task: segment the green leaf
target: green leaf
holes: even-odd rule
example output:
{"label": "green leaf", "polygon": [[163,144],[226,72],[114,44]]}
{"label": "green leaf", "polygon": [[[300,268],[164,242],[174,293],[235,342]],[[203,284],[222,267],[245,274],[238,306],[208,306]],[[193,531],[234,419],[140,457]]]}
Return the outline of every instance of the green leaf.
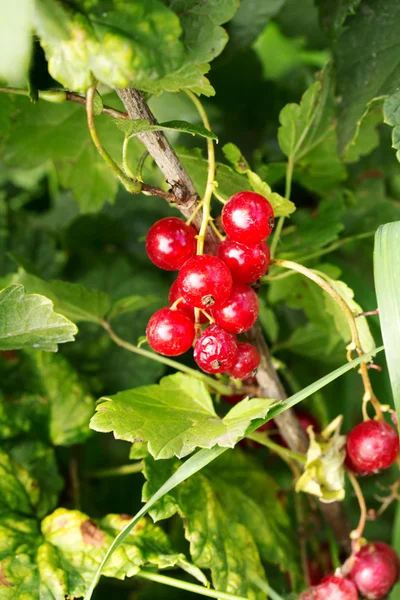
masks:
{"label": "green leaf", "polygon": [[[332,299],[328,294],[325,294],[326,311],[333,316],[337,330],[346,342],[351,340],[351,336],[348,322],[342,310],[339,306],[337,302]],[[335,280],[322,273],[319,273],[335,290],[343,299],[349,307],[355,316],[363,312],[362,308],[354,299],[354,292],[347,284],[341,281]],[[376,346],[369,327],[366,317],[358,317],[356,320],[356,325],[360,340],[361,346],[366,353],[374,350]]]}
{"label": "green leaf", "polygon": [[317,210],[312,210],[303,209],[297,210],[291,221],[292,230],[283,236],[279,254],[282,257],[295,259],[300,256],[306,255],[318,250],[331,243],[339,238],[339,234],[344,228],[343,221],[345,216],[345,203],[340,193],[336,193],[330,198],[324,198],[319,204]]}
{"label": "green leaf", "polygon": [[209,392],[202,381],[181,373],[176,373],[161,380],[160,384],[142,387],[122,392],[108,398],[103,398],[96,408],[97,412],[91,421],[91,428],[97,431],[106,432],[113,431],[115,438],[132,442],[137,441],[147,441],[149,452],[157,459],[165,459],[174,456],[183,457],[191,453],[196,448],[211,448],[216,445],[223,447],[232,447],[244,434],[251,421],[265,416],[272,402],[256,399],[246,401],[232,408],[223,419],[218,418],[214,410]]}
{"label": "green leaf", "polygon": [[251,170],[245,158],[240,151],[238,147],[231,143],[224,145],[223,150],[224,154],[227,159],[233,166],[236,172],[242,174],[246,175],[252,189],[256,192],[266,197],[267,197],[273,208],[275,217],[288,216],[296,210],[295,204],[277,193],[272,192],[270,186],[259,177],[260,176]]}
{"label": "green leaf", "polygon": [[396,92],[398,93],[393,94],[386,99],[384,103],[384,122],[389,125],[393,127],[392,138],[392,147],[397,150],[396,156],[400,163],[400,92]]}
{"label": "green leaf", "polygon": [[342,28],[346,20],[349,15],[354,15],[357,9],[360,4],[361,0],[317,0],[317,4],[319,8],[321,21],[323,28],[335,38]]}
{"label": "green leaf", "polygon": [[0,350],[6,350],[28,348],[33,348],[56,352],[58,348],[58,344],[73,341],[77,330],[76,326],[62,315],[56,313],[53,309],[53,303],[49,299],[37,294],[26,295],[22,285],[12,285],[0,291]]}
{"label": "green leaf", "polygon": [[248,170],[247,175],[250,185],[254,191],[268,198],[269,201],[273,208],[275,217],[287,216],[293,213],[296,209],[295,204],[277,193],[273,192],[266,182],[263,182],[259,176],[252,171]]}
{"label": "green leaf", "polygon": [[400,22],[400,6],[397,0],[363,0],[362,7],[354,16],[348,18],[346,22],[347,27],[341,33],[334,49],[336,58],[338,91],[340,96],[338,132],[340,151],[344,152],[353,139],[358,122],[364,113],[369,102],[376,97],[396,92],[400,82],[400,63],[398,49],[398,34]]}
{"label": "green leaf", "polygon": [[278,139],[280,147],[286,156],[295,158],[305,139],[315,117],[321,90],[321,82],[315,82],[303,94],[300,104],[292,103],[286,105],[281,111],[279,117],[280,126],[278,132]]}
{"label": "green leaf", "polygon": [[20,0],[18,7],[9,3],[2,3],[0,14],[0,80],[5,80],[9,85],[22,86],[25,84],[29,66],[32,44],[32,24],[34,8],[34,4],[33,0]]}
{"label": "green leaf", "polygon": [[35,26],[48,61],[50,74],[68,89],[84,91],[91,85],[92,75],[98,80],[112,87],[125,87],[134,81],[137,88],[149,80],[159,79],[173,70],[181,66],[185,49],[179,39],[181,29],[178,18],[160,0],[134,0],[109,3],[105,0],[87,4],[88,12],[78,11],[52,0],[41,0],[35,13]]}
{"label": "green leaf", "polygon": [[229,37],[229,48],[236,52],[251,45],[254,40],[261,34],[269,20],[275,16],[283,6],[285,0],[268,0],[268,3],[263,0],[241,0],[239,9],[228,25],[227,29]]}
{"label": "green leaf", "polygon": [[66,359],[60,355],[50,355],[42,353],[35,353],[30,356],[31,366],[31,372],[34,378],[34,390],[45,398],[49,409],[49,432],[51,441],[55,445],[70,445],[80,443],[90,435],[89,424],[90,417],[93,413],[94,400],[88,391],[86,385]]}
{"label": "green leaf", "polygon": [[73,321],[78,322],[84,321],[88,322],[99,323],[105,316],[110,309],[111,305],[111,301],[109,297],[105,292],[94,289],[89,289],[80,284],[63,281],[46,281],[29,273],[23,269],[19,269],[18,273],[14,276],[13,281],[24,286],[27,291],[45,295],[51,299],[54,305],[55,309]]}
{"label": "green leaf", "polygon": [[139,296],[133,295],[131,296],[125,297],[115,301],[107,315],[107,320],[110,321],[115,318],[123,314],[137,311],[150,306],[159,300],[153,296]]}
{"label": "green leaf", "polygon": [[[82,212],[94,212],[100,209],[105,202],[113,203],[118,187],[117,179],[97,151],[88,133],[85,111],[76,103],[53,104],[40,101],[35,105],[28,102],[26,98],[15,97],[14,102],[13,122],[4,156],[4,160],[8,167],[28,169],[41,165],[54,163],[58,177],[63,187],[70,189]],[[107,116],[101,115],[95,119],[98,133],[110,155],[118,162],[120,161],[123,136]],[[129,152],[139,157],[142,150],[139,142],[131,141]],[[103,99],[107,103],[107,95]]]}
{"label": "green leaf", "polygon": [[[216,448],[201,450],[185,461],[177,471],[173,472],[166,482],[161,486],[118,535],[108,549],[100,565],[95,574],[85,595],[84,600],[91,600],[94,591],[105,566],[113,554],[121,545],[127,537],[132,529],[149,511],[161,499],[180,484],[198,472],[226,451],[226,448],[214,447]],[[271,407],[270,414],[268,420],[290,408],[305,399],[364,361],[383,350],[383,345],[373,352],[348,362],[305,388],[284,401],[277,404],[275,408]],[[260,426],[259,420],[246,431],[250,433]]]}
{"label": "green leaf", "polygon": [[[296,547],[292,543],[292,528],[289,520],[277,498],[278,489],[273,480],[256,460],[239,450],[235,450],[224,454],[201,472],[187,480],[184,485],[178,486],[169,497],[174,501],[174,508],[184,521],[185,535],[190,544],[190,552],[195,564],[201,568],[211,570],[214,587],[218,590],[227,591],[236,595],[256,599],[265,597],[252,582],[254,575],[266,579],[260,560],[276,563],[285,571],[290,571],[295,580],[299,575],[299,564]],[[148,458],[145,462],[145,474],[147,481],[143,491],[144,499],[148,499],[156,490],[161,480],[166,478],[165,465]],[[154,509],[157,520],[171,515],[171,510],[163,516],[157,504]],[[167,471],[179,468],[179,461],[171,462]]]}
{"label": "green leaf", "polygon": [[[35,509],[36,514],[40,519],[56,507],[60,493],[64,486],[64,481],[59,473],[55,454],[54,450],[47,445],[43,441],[37,440],[25,440],[17,443],[7,444],[11,461],[16,465],[16,472],[21,472],[21,469],[25,469],[29,474],[33,481],[32,485],[35,492],[33,504]],[[20,511],[17,505],[13,510]]]}
{"label": "green leaf", "polygon": [[397,251],[400,237],[400,222],[398,221],[380,226],[375,236],[374,259],[374,275],[380,323],[393,396],[398,419],[400,424],[400,376],[398,367],[400,354],[400,332],[399,328],[400,318],[400,306],[398,288],[400,277],[400,265]]}
{"label": "green leaf", "polygon": [[217,141],[219,140],[214,133],[199,124],[194,124],[181,120],[175,120],[161,123],[153,124],[147,119],[125,120],[127,119],[117,119],[115,122],[118,128],[130,137],[134,137],[142,133],[153,131],[177,131],[190,134],[194,136],[196,135]]}
{"label": "green leaf", "polygon": [[359,161],[362,156],[370,154],[379,144],[380,138],[377,130],[377,126],[382,123],[383,119],[382,108],[384,98],[376,98],[369,103],[366,110],[357,123],[357,127],[354,137],[347,147],[343,155],[344,162],[350,163]]}

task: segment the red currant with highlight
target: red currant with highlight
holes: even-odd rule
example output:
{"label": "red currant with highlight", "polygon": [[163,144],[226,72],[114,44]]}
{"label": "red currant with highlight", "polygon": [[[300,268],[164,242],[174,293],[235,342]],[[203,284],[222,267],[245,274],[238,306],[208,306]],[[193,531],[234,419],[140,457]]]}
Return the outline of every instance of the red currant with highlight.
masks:
{"label": "red currant with highlight", "polygon": [[221,306],[212,309],[212,315],[215,319],[218,325],[230,333],[238,334],[246,331],[251,328],[257,318],[259,310],[259,303],[257,295],[252,288],[246,285],[240,284],[232,286],[232,292],[227,302]]}
{"label": "red currant with highlight", "polygon": [[355,584],[362,596],[369,600],[377,600],[386,596],[398,579],[399,569],[399,560],[397,555],[394,550],[385,544],[378,542],[374,542],[363,546],[359,552],[355,555],[350,577]]}
{"label": "red currant with highlight", "polygon": [[356,587],[352,581],[336,576],[332,575],[324,578],[320,584],[307,590],[300,595],[299,600],[358,600],[358,593]]}
{"label": "red currant with highlight", "polygon": [[[177,305],[175,309],[185,313],[193,322],[195,319],[195,315],[194,308],[187,303],[183,298]],[[179,290],[178,282],[179,281],[175,280],[170,289],[168,298],[170,305],[173,305],[178,299],[182,297]],[[199,320],[200,324],[204,324],[209,322],[206,316],[201,312],[200,313]]]}
{"label": "red currant with highlight", "polygon": [[176,356],[182,354],[191,348],[194,340],[195,330],[193,321],[185,314],[181,311],[162,308],[154,313],[147,326],[146,333],[150,347],[157,353],[168,356]]}
{"label": "red currant with highlight", "polygon": [[260,363],[260,355],[257,349],[249,343],[239,343],[237,347],[237,356],[234,364],[228,371],[229,375],[237,379],[245,379],[254,374]]}
{"label": "red currant with highlight", "polygon": [[150,229],[146,238],[146,251],[151,261],[160,268],[166,270],[178,270],[185,262],[196,254],[196,240],[197,230],[191,225],[187,225],[182,219],[174,217],[167,217],[156,222]]}
{"label": "red currant with highlight", "polygon": [[179,273],[178,278],[178,286],[181,295],[190,306],[206,309],[213,306],[216,307],[220,306],[228,300],[232,290],[232,277],[228,268],[219,258],[208,255],[201,255],[190,259],[184,264]]}
{"label": "red currant with highlight", "polygon": [[221,328],[217,325],[210,325],[205,330],[195,343],[194,352],[194,359],[200,368],[204,371],[210,373],[221,373],[231,368],[236,360],[238,348],[235,337]]}
{"label": "red currant with highlight", "polygon": [[222,224],[228,236],[232,239],[240,243],[247,245],[258,245],[264,240],[268,238],[272,231],[274,223],[274,215],[272,207],[268,200],[260,194],[248,191],[244,191],[236,194],[231,197],[224,206],[222,212]]}
{"label": "red currant with highlight", "polygon": [[350,459],[349,463],[354,465],[358,472],[371,473],[390,467],[396,459],[399,451],[399,439],[395,430],[386,423],[371,420],[359,424],[349,433],[347,441],[347,453]]}
{"label": "red currant with highlight", "polygon": [[234,282],[243,283],[251,283],[255,281],[265,274],[270,264],[270,251],[268,245],[264,242],[257,245],[247,246],[231,239],[228,237],[220,243],[218,247],[218,256],[230,269]]}

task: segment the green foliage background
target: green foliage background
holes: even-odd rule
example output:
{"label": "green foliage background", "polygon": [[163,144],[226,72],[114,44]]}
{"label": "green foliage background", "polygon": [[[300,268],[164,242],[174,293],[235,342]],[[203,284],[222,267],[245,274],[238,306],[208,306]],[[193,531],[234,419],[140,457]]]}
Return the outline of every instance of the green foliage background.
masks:
{"label": "green foliage background", "polygon": [[[195,379],[184,385],[194,422],[199,409],[193,399],[202,396],[201,424],[184,443],[173,427],[163,433],[175,443],[154,451],[158,429],[183,387],[173,369],[117,347],[99,324],[109,318],[117,334],[134,345],[144,334],[146,322],[155,309],[166,304],[172,276],[155,268],[146,257],[143,240],[150,226],[161,217],[178,213],[161,198],[127,194],[98,154],[88,134],[84,107],[72,102],[52,103],[38,98],[38,90],[54,88],[84,93],[94,73],[104,105],[124,109],[112,87],[134,86],[146,93],[158,122],[187,121],[201,134],[199,118],[184,89],[201,95],[217,138],[218,192],[224,198],[249,187],[273,197],[279,215],[287,216],[276,256],[300,262],[328,276],[346,298],[368,311],[376,307],[372,266],[373,235],[380,224],[400,219],[400,59],[399,44],[400,8],[397,0],[264,0],[186,0],[86,0],[75,4],[53,0],[23,0],[18,10],[9,2],[0,7],[0,81],[29,90],[29,97],[0,93],[0,281],[19,298],[18,317],[27,323],[31,309],[47,324],[49,306],[31,294],[40,294],[54,303],[52,335],[34,342],[41,348],[32,350],[32,339],[15,341],[0,318],[1,350],[18,349],[0,356],[1,393],[0,398],[0,564],[13,586],[0,586],[0,600],[41,599],[81,598],[112,537],[122,528],[120,514],[134,514],[141,505],[143,474],[94,477],[93,472],[144,459],[144,499],[175,471],[178,460],[197,447],[210,447],[227,435],[223,445],[234,445],[252,419],[264,417],[267,411],[255,403],[201,438],[199,431],[215,418],[210,397]],[[134,578],[120,581],[146,565],[182,570],[173,575],[202,579],[200,567],[218,588],[251,598],[265,597],[252,582],[252,573],[264,578],[284,597],[291,592],[284,571],[290,571],[295,591],[304,587],[300,568],[290,471],[266,449],[236,449],[227,453],[161,501],[151,516],[169,520],[156,526],[149,519],[112,562],[94,597],[133,600],[194,597]],[[275,267],[260,290],[262,327],[290,395],[343,363],[350,336],[345,323],[321,290],[298,274],[283,278]],[[307,399],[304,406],[324,425],[342,412],[345,432],[360,419],[362,384],[357,372],[349,373]],[[189,136],[176,124],[167,134],[201,195],[207,173],[203,138]],[[95,118],[99,134],[110,155],[120,164],[124,132],[115,120],[103,114]],[[397,508],[393,504],[378,521],[368,521],[366,536],[391,541],[400,549],[400,533],[393,528]],[[393,402],[382,353],[375,360],[384,370],[370,375],[381,403]],[[359,321],[365,351],[381,343],[379,320]],[[93,520],[99,524],[90,551],[79,546],[79,524]],[[143,428],[134,424],[146,414],[146,399],[153,394],[160,402],[158,420]],[[143,181],[164,187],[163,178],[151,160],[145,159]],[[319,543],[335,545],[324,525],[309,542],[310,555],[318,555]],[[376,477],[362,481],[369,507],[378,509]],[[130,141],[128,161],[134,171],[144,149],[136,137]],[[284,202],[286,162],[293,166],[292,203]],[[354,527],[358,521],[358,505],[349,490],[344,501]],[[100,406],[91,430],[88,424],[99,398],[115,412],[110,421]],[[117,431],[119,439],[149,441],[149,456],[141,444],[130,444],[93,431]],[[137,404],[127,433],[124,402]],[[305,531],[313,531],[313,516],[303,506]],[[76,335],[75,342],[61,345],[57,354],[43,352]],[[393,471],[378,477],[381,485],[394,481]],[[228,410],[223,401],[215,406],[221,418]],[[1,309],[9,311],[3,291],[0,297]],[[25,558],[18,565],[12,557],[18,553]],[[51,582],[62,573],[58,588]],[[189,355],[182,362],[194,368]]]}

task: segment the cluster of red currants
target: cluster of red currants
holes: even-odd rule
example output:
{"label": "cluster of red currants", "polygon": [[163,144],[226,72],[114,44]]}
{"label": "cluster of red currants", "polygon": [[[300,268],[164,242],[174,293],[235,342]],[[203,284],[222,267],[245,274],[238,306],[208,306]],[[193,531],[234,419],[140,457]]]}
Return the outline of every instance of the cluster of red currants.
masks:
{"label": "cluster of red currants", "polygon": [[400,560],[394,549],[382,542],[372,542],[365,545],[356,553],[350,557],[345,566],[346,576],[330,575],[323,578],[321,582],[302,593],[299,600],[358,600],[359,595],[368,600],[378,600],[385,597],[399,578],[400,570]]}
{"label": "cluster of red currants", "polygon": [[[236,336],[250,329],[257,319],[259,308],[258,296],[249,285],[266,273],[270,260],[270,251],[265,241],[271,233],[274,222],[273,210],[267,199],[256,193],[244,191],[236,194],[227,201],[222,212],[222,224],[227,235],[218,247],[218,256],[206,254],[196,255],[198,233],[194,227],[175,217],[161,219],[152,226],[146,238],[146,250],[151,261],[160,268],[171,271],[179,270],[178,278],[172,285],[169,296],[170,305],[155,312],[148,324],[146,332],[149,344],[154,351],[167,356],[176,356],[184,353],[194,345],[194,358],[199,367],[207,373],[227,373],[236,379],[245,379],[253,374],[260,363],[260,354],[250,343],[238,342]],[[196,339],[195,308],[199,313],[199,324],[209,324]]]}
{"label": "cluster of red currants", "polygon": [[[301,595],[300,600],[357,600],[359,595],[368,600],[377,600],[385,597],[399,578],[400,572],[400,561],[394,549],[382,542],[373,542],[365,545],[348,559],[343,569],[345,577],[333,575],[325,577],[319,584],[312,587]],[[399,438],[395,430],[389,425],[382,421],[370,420],[359,424],[348,434],[346,450],[346,467],[356,474],[362,476],[376,473],[391,466],[397,458],[399,450]]]}

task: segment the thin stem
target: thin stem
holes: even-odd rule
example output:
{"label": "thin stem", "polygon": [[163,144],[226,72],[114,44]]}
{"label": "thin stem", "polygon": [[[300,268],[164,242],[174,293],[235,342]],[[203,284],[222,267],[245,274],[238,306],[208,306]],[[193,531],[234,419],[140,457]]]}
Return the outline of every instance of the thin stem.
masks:
{"label": "thin stem", "polygon": [[119,346],[131,352],[145,357],[160,363],[171,367],[184,373],[188,374],[201,380],[210,387],[224,395],[232,394],[232,388],[208,376],[203,373],[164,356],[154,353],[134,345],[119,337],[113,330],[108,322],[102,320],[101,324],[113,341]]}
{"label": "thin stem", "polygon": [[360,517],[358,525],[356,529],[351,532],[350,536],[353,541],[354,551],[358,551],[358,540],[362,537],[364,530],[367,518],[367,508],[363,494],[360,486],[356,477],[351,471],[347,471],[347,474],[351,483],[359,504],[360,510]]}
{"label": "thin stem", "polygon": [[[286,173],[285,198],[290,199],[293,173],[294,165],[294,157],[295,156],[291,155],[288,160],[287,164]],[[271,258],[274,258],[280,238],[281,233],[284,225],[285,217],[281,216],[278,221],[278,222],[272,241],[270,250],[271,252]]]}
{"label": "thin stem", "polygon": [[[316,273],[306,267],[295,262],[281,259],[272,260],[272,264],[296,271],[304,275],[313,281],[333,298],[339,305],[346,317],[351,331],[352,341],[352,345],[360,357],[364,354],[359,337],[355,317],[348,305],[339,293],[326,281]],[[366,363],[362,362],[360,365],[360,370],[365,392],[364,394],[363,407],[369,400],[374,407],[378,420],[383,420],[380,404],[374,394],[370,380]],[[350,349],[347,354],[347,360],[352,360]],[[364,410],[364,419],[366,419],[366,415]]]}
{"label": "thin stem", "polygon": [[[204,245],[207,229],[210,219],[210,208],[212,196],[215,188],[215,156],[213,140],[207,138],[208,164],[208,171],[206,188],[202,202],[203,211],[201,227],[197,239],[197,255],[202,255],[204,251]],[[191,92],[186,90],[185,92],[195,105],[203,122],[204,127],[210,131],[211,129],[207,114],[197,96]]]}
{"label": "thin stem", "polygon": [[70,458],[69,465],[69,471],[71,487],[73,503],[73,507],[76,509],[80,509],[81,505],[80,487],[78,461],[75,455]]}
{"label": "thin stem", "polygon": [[291,450],[288,448],[283,447],[278,444],[274,442],[266,435],[259,433],[254,432],[246,436],[247,438],[256,442],[268,448],[282,457],[282,458],[290,460],[294,460],[301,463],[301,464],[305,464],[306,458],[304,455]]}
{"label": "thin stem", "polygon": [[130,139],[129,135],[125,135],[125,136],[122,149],[122,164],[123,170],[126,176],[132,179],[135,179],[135,176],[130,169],[128,164],[128,160],[127,156],[129,143]]}
{"label": "thin stem", "polygon": [[189,225],[191,224],[193,220],[201,209],[202,209],[203,204],[201,200],[200,202],[198,202],[196,207],[188,219],[187,218],[186,224]]}
{"label": "thin stem", "polygon": [[225,239],[225,237],[218,229],[215,224],[213,220],[211,219],[209,223],[210,226],[219,238],[221,241]]}
{"label": "thin stem", "polygon": [[95,126],[93,108],[95,92],[96,92],[96,84],[94,84],[87,90],[86,103],[86,109],[88,128],[93,142],[99,153],[127,190],[132,193],[139,193],[143,185],[139,182],[133,181],[128,178],[103,147],[100,140]]}
{"label": "thin stem", "polygon": [[144,465],[142,461],[116,467],[97,469],[88,472],[87,476],[94,479],[111,477],[128,475],[141,472]]}
{"label": "thin stem", "polygon": [[253,582],[263,591],[265,592],[270,600],[283,600],[283,598],[275,591],[263,580],[259,577],[255,575],[252,578]]}
{"label": "thin stem", "polygon": [[[38,94],[40,99],[57,103],[65,101],[70,101],[86,106],[86,98],[75,93],[62,90],[51,89],[49,90],[39,90]],[[108,106],[104,105],[102,110],[102,114],[106,114],[114,118],[121,119],[129,119],[128,114]],[[29,96],[28,90],[9,87],[0,87],[0,93],[7,93],[15,95]]]}
{"label": "thin stem", "polygon": [[210,589],[181,580],[148,571],[141,571],[135,576],[148,580],[166,585],[172,587],[199,594],[208,597],[223,600],[247,600],[246,598],[228,593]]}

